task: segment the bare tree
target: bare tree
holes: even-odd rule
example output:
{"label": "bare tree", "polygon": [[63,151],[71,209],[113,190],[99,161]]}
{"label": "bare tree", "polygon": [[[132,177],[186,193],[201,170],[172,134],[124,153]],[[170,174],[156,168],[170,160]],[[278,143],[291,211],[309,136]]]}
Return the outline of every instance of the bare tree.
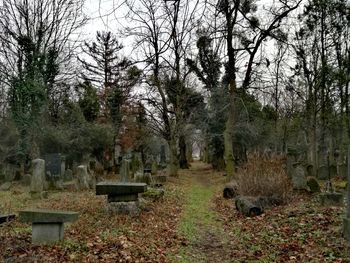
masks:
{"label": "bare tree", "polygon": [[55,110],[58,96],[61,92],[58,88],[63,86],[56,83],[75,75],[72,68],[75,49],[78,45],[78,37],[79,29],[88,21],[81,11],[85,0],[3,0],[0,9],[0,72],[2,76],[0,80],[8,89],[11,112],[21,135],[21,151],[25,156],[31,148],[31,129],[36,122],[44,107],[48,107],[53,119],[57,118]]}
{"label": "bare tree", "polygon": [[[262,46],[264,41],[269,38],[280,38],[279,29],[282,22],[293,10],[297,9],[302,0],[292,1],[275,1],[270,8],[265,8],[258,12],[258,7],[254,0],[239,1],[221,0],[215,3],[216,17],[222,22],[220,30],[223,34],[223,38],[226,44],[227,63],[225,67],[226,73],[225,77],[228,89],[229,105],[228,117],[224,134],[225,144],[225,151],[226,171],[229,176],[233,176],[234,172],[234,161],[233,140],[235,108],[235,101],[237,90],[237,82],[241,76],[242,81],[240,87],[244,93],[250,87],[254,70],[257,67],[256,60],[260,58],[258,52]],[[242,56],[246,64],[242,67]]]}

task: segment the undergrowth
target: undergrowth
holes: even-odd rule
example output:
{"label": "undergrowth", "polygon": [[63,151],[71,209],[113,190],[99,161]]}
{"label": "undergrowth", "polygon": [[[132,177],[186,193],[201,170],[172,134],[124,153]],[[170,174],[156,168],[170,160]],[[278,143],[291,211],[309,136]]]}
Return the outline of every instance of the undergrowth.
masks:
{"label": "undergrowth", "polygon": [[269,158],[265,156],[256,154],[249,156],[247,164],[238,171],[237,176],[238,191],[240,195],[269,197],[279,201],[279,202],[284,203],[291,197],[292,191],[292,187],[291,182],[284,168],[284,159],[280,157]]}

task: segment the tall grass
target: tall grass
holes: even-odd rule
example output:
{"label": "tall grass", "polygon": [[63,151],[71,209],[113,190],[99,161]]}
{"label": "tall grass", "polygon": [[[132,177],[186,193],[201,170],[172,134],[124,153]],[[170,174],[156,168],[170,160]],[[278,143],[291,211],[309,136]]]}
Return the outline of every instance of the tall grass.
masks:
{"label": "tall grass", "polygon": [[292,187],[291,182],[284,168],[285,159],[281,156],[275,156],[269,157],[255,153],[250,155],[246,165],[238,170],[237,177],[238,192],[240,195],[269,198],[273,204],[283,204],[291,197],[292,191]]}

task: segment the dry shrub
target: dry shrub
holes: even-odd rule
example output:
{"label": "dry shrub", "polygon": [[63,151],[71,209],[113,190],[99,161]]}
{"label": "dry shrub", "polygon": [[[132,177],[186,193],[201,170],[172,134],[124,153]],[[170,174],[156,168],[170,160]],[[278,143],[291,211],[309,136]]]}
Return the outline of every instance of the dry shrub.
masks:
{"label": "dry shrub", "polygon": [[262,202],[265,202],[265,205],[276,205],[283,204],[291,197],[292,191],[292,187],[291,182],[285,171],[284,166],[285,161],[283,157],[279,156],[271,156],[273,157],[257,154],[251,154],[246,165],[238,171],[237,176],[238,194],[246,196],[262,197]]}

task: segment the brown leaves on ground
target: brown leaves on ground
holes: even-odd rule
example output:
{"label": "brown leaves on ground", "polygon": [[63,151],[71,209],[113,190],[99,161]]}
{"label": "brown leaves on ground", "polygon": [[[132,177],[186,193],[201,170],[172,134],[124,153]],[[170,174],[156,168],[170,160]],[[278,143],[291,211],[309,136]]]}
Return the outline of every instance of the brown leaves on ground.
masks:
{"label": "brown leaves on ground", "polygon": [[36,206],[43,208],[77,211],[81,214],[78,220],[65,228],[65,241],[54,245],[41,246],[31,245],[31,226],[17,221],[0,226],[0,261],[13,262],[168,262],[166,255],[176,253],[181,241],[176,232],[176,227],[181,209],[181,194],[175,188],[170,186],[166,195],[162,200],[149,204],[147,211],[142,212],[139,217],[119,216],[109,216],[105,211],[106,197],[95,196],[92,192],[78,193],[63,193],[55,194],[48,200],[43,200]]}
{"label": "brown leaves on ground", "polygon": [[232,200],[224,200],[221,196],[217,196],[215,201],[216,205],[216,209],[224,226],[225,230],[229,235],[231,246],[231,254],[232,262],[244,262],[248,261],[271,262],[350,262],[350,243],[344,240],[341,233],[343,208],[337,207],[320,207],[317,197],[304,194],[297,194],[289,204],[285,206],[275,207],[266,211],[263,215],[252,218],[246,218],[234,210],[234,204]]}

